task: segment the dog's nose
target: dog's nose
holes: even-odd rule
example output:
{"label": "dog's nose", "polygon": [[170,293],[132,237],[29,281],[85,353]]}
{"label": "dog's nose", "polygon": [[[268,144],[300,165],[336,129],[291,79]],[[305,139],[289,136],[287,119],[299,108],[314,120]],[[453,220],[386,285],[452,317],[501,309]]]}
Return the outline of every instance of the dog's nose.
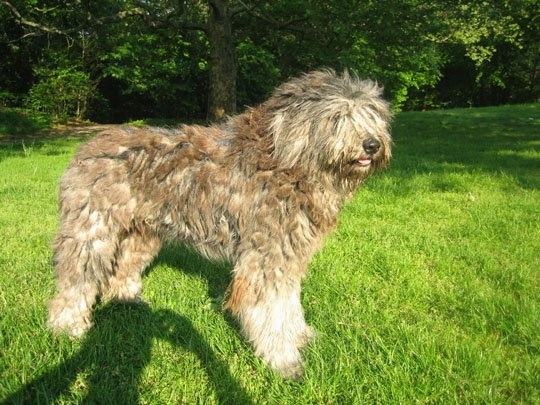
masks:
{"label": "dog's nose", "polygon": [[376,153],[379,149],[381,145],[379,141],[377,139],[373,138],[369,138],[364,141],[362,145],[364,150],[367,154],[372,155]]}

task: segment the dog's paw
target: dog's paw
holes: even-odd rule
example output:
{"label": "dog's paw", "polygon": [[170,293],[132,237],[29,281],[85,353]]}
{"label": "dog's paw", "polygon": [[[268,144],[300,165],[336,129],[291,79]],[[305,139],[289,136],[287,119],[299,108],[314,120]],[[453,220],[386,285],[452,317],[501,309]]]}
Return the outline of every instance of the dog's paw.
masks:
{"label": "dog's paw", "polygon": [[303,376],[304,364],[300,352],[296,346],[292,345],[287,347],[282,346],[264,354],[260,353],[259,354],[262,358],[269,366],[283,377],[287,379],[300,380]]}
{"label": "dog's paw", "polygon": [[292,363],[284,364],[279,365],[279,367],[274,367],[275,370],[284,378],[293,380],[298,381],[302,380],[304,373],[304,367],[302,361]]}
{"label": "dog's paw", "polygon": [[73,338],[78,338],[85,334],[93,325],[91,320],[89,311],[82,312],[78,310],[78,308],[74,306],[68,307],[64,306],[52,305],[50,309],[49,316],[47,322],[47,327],[53,331],[55,335],[66,334]]}
{"label": "dog's paw", "polygon": [[72,320],[68,321],[64,320],[61,318],[56,318],[54,319],[49,319],[47,323],[47,327],[52,330],[55,335],[67,334],[70,338],[75,339],[80,337],[84,335],[94,324],[87,319],[83,318],[76,321]]}

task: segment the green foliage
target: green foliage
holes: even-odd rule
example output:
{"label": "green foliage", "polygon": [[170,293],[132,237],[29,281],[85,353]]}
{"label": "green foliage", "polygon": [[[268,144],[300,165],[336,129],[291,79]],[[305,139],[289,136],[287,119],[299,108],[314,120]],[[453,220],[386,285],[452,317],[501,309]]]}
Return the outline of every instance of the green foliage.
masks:
{"label": "green foliage", "polygon": [[248,38],[238,45],[236,49],[238,61],[237,102],[240,107],[257,104],[267,97],[279,82],[280,75],[280,71],[276,64],[275,56],[263,48],[256,46],[250,38]]}
{"label": "green foliage", "polygon": [[[237,102],[240,107],[262,101],[277,83],[301,72],[323,67],[354,70],[383,84],[396,109],[428,109],[449,106],[488,105],[539,100],[540,95],[539,75],[540,33],[538,26],[540,2],[527,0],[509,1],[480,0],[427,2],[419,0],[394,1],[390,0],[353,2],[341,0],[322,2],[309,0],[244,1],[230,0],[233,36],[230,51],[237,50]],[[192,1],[180,2],[164,1],[150,2],[107,0],[100,2],[54,2],[45,7],[33,1],[11,0],[21,15],[33,24],[26,24],[13,14],[5,1],[0,8],[0,95],[0,104],[20,107],[23,99],[33,111],[43,111],[63,119],[74,117],[111,121],[121,121],[154,117],[197,119],[204,116],[210,85],[210,64],[208,27],[209,1]]]}
{"label": "green foliage", "polygon": [[519,44],[520,27],[515,21],[512,15],[506,14],[510,4],[504,2],[495,4],[485,1],[471,1],[463,3],[459,3],[452,7],[441,8],[439,12],[445,17],[440,21],[446,26],[443,33],[449,33],[449,37],[444,41],[451,41],[463,45],[465,49],[465,55],[471,59],[478,68],[491,60],[497,49],[497,42],[507,42],[515,45]]}
{"label": "green foliage", "polygon": [[360,72],[369,77],[375,77],[384,84],[396,110],[400,110],[409,97],[409,90],[434,85],[441,77],[440,69],[443,64],[443,59],[437,47],[426,38],[426,33],[434,28],[425,17],[430,11],[429,6],[423,2],[409,1],[390,4],[385,1],[371,3],[364,8],[357,8],[354,20],[357,21],[358,26],[344,32],[354,40],[352,47],[341,50],[338,60],[345,66],[355,67]]}
{"label": "green foliage", "polygon": [[9,91],[4,90],[0,90],[0,108],[3,107],[8,107],[16,104],[17,100],[17,95]]}
{"label": "green foliage", "polygon": [[189,43],[184,41],[179,37],[174,41],[166,40],[163,36],[152,33],[136,36],[126,32],[117,36],[122,39],[119,44],[113,47],[109,53],[104,56],[104,60],[108,62],[104,74],[108,76],[124,81],[127,85],[125,93],[164,92],[164,88],[171,86],[174,77],[188,71]]}
{"label": "green foliage", "polygon": [[[168,30],[148,30],[142,33],[139,22],[134,21],[118,30],[112,30],[107,52],[102,55],[103,68],[102,73],[104,78],[111,78],[120,84],[122,94],[125,98],[124,103],[131,103],[148,116],[142,117],[136,113],[125,118],[145,118],[149,116],[169,118],[190,117],[201,115],[200,95],[203,91],[201,85],[201,76],[205,76],[206,56],[206,45],[199,34],[193,33],[188,35],[176,34],[172,36]],[[152,109],[160,111],[159,115],[155,114]],[[142,105],[137,106],[138,101],[147,106]]]}
{"label": "green foliage", "polygon": [[25,104],[32,112],[48,114],[52,115],[56,120],[63,121],[73,117],[77,119],[82,119],[86,110],[88,102],[92,94],[92,85],[89,74],[69,67],[64,69],[59,68],[51,70],[44,69],[40,69],[38,75],[40,79],[30,90],[27,96]]}

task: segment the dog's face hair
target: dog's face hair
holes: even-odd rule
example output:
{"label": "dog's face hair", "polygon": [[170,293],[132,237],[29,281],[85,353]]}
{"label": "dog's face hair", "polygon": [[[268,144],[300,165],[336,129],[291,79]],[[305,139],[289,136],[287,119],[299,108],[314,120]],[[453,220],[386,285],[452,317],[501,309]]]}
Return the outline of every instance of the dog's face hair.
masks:
{"label": "dog's face hair", "polygon": [[273,95],[266,103],[268,109],[273,115],[269,126],[274,139],[274,155],[283,167],[303,166],[314,172],[321,171],[331,172],[351,188],[358,186],[371,172],[385,167],[391,156],[391,139],[388,126],[392,115],[388,103],[381,98],[382,90],[375,82],[367,80],[359,80],[357,76],[346,73],[341,77],[337,77],[332,70],[324,70],[310,73],[288,82],[277,88]]}
{"label": "dog's face hair", "polygon": [[382,90],[375,82],[367,80],[359,80],[357,76],[346,72],[340,79],[330,70],[309,73],[302,77],[288,82],[279,87],[267,103],[270,111],[274,114],[270,127],[274,137],[276,158],[285,166],[293,167],[303,158],[302,166],[306,164],[306,158],[311,160],[310,169],[324,168],[335,171],[343,177],[364,177],[375,169],[382,169],[391,158],[391,141],[388,125],[392,115],[388,103],[381,98]]}

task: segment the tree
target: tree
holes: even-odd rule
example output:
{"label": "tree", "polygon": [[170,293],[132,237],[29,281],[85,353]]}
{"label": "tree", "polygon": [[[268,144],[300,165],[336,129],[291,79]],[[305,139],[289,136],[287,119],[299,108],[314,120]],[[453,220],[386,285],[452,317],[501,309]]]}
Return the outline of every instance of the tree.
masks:
{"label": "tree", "polygon": [[506,86],[503,72],[512,62],[507,51],[522,47],[520,38],[522,31],[516,20],[516,14],[511,11],[511,4],[520,2],[503,1],[499,2],[489,2],[477,0],[470,0],[457,3],[449,2],[436,2],[434,10],[440,29],[429,36],[432,41],[437,44],[445,60],[444,77],[435,89],[440,93],[439,98],[443,103],[450,106],[467,105],[484,105],[509,101],[498,91]]}
{"label": "tree", "polygon": [[232,34],[232,13],[227,0],[209,0],[210,10],[208,22],[205,26],[205,31],[208,37],[210,51],[209,54],[209,89],[207,119],[209,121],[219,121],[224,119],[227,114],[232,114],[236,112],[236,78],[237,70],[235,50]]}
{"label": "tree", "polygon": [[[155,29],[167,28],[171,32],[182,30],[200,30],[206,33],[209,45],[209,58],[210,62],[209,75],[208,121],[223,119],[225,115],[234,113],[236,108],[235,97],[236,60],[231,25],[232,12],[229,7],[227,0],[208,0],[206,7],[194,0],[194,7],[188,11],[187,2],[181,3],[164,1],[155,3],[141,1],[100,3],[99,7],[89,2],[60,4],[54,7],[38,9],[30,6],[30,2],[14,2],[4,1],[0,3],[10,11],[12,16],[25,31],[21,38],[37,36],[45,34],[64,37],[69,46],[83,37],[97,35],[104,30],[104,26],[121,22],[128,24],[134,18],[141,20],[149,26]],[[203,20],[189,20],[190,17]]]}
{"label": "tree", "polygon": [[536,100],[540,92],[538,84],[538,28],[539,2],[527,0],[474,0],[427,2],[420,0],[392,1],[335,0],[324,2],[309,0],[187,0],[180,2],[173,0],[105,0],[98,2],[86,0],[74,2],[23,0],[0,0],[0,49],[5,57],[0,62],[0,96],[4,100],[19,100],[37,80],[44,79],[43,68],[58,73],[67,69],[87,74],[94,90],[91,95],[103,94],[101,99],[94,97],[86,115],[96,111],[101,119],[109,114],[111,120],[158,116],[192,118],[206,112],[207,121],[217,121],[235,112],[237,104],[252,104],[264,99],[277,83],[300,72],[322,67],[356,70],[361,76],[376,79],[382,83],[395,108],[427,108]]}
{"label": "tree", "polygon": [[287,15],[293,15],[294,24],[290,25],[282,35],[278,35],[271,29],[272,21],[266,24],[264,19],[243,22],[250,27],[246,30],[255,35],[254,41],[272,50],[277,59],[277,63],[286,75],[325,66],[332,67],[339,70],[350,69],[357,71],[360,76],[376,79],[383,83],[396,108],[402,106],[407,98],[409,89],[435,84],[439,78],[442,61],[436,45],[428,39],[426,34],[431,28],[431,10],[425,2],[417,0],[407,0],[399,2],[384,0],[374,2],[342,0],[336,0],[329,2],[307,1],[282,1],[266,3],[264,14],[273,16],[273,20],[287,21]]}
{"label": "tree", "polygon": [[66,69],[58,69],[48,70],[42,69],[39,73],[42,79],[30,89],[26,98],[26,104],[32,110],[38,113],[44,113],[51,116],[60,121],[64,121],[72,117],[80,120],[85,116],[89,101],[92,95],[93,87],[90,79],[87,73],[68,68]]}
{"label": "tree", "polygon": [[[39,9],[32,7],[29,1],[17,1],[0,1],[9,11],[11,15],[25,31],[23,37],[35,37],[43,34],[61,36],[71,45],[80,40],[83,33],[85,37],[103,37],[102,32],[111,32],[111,25],[122,23],[122,27],[117,33],[122,37],[122,31],[131,31],[137,25],[138,39],[156,35],[159,30],[166,31],[167,35],[185,37],[187,31],[194,30],[205,33],[208,52],[208,62],[204,64],[208,74],[207,121],[218,121],[236,112],[236,81],[237,73],[236,46],[238,41],[233,37],[233,21],[236,16],[243,13],[255,13],[257,6],[241,1],[218,0],[177,2],[165,0],[154,2],[148,2],[135,0],[119,2],[112,0],[98,4],[89,1],[63,4],[45,9]],[[104,73],[119,79],[126,79],[128,75],[118,69],[104,68]],[[119,47],[114,47],[112,54],[107,55],[108,50],[102,50],[101,58],[112,60],[118,57]],[[150,31],[141,33],[141,20]],[[133,51],[137,46],[136,41],[129,41]],[[126,54],[119,57],[126,60]],[[143,38],[142,43],[148,42]]]}

